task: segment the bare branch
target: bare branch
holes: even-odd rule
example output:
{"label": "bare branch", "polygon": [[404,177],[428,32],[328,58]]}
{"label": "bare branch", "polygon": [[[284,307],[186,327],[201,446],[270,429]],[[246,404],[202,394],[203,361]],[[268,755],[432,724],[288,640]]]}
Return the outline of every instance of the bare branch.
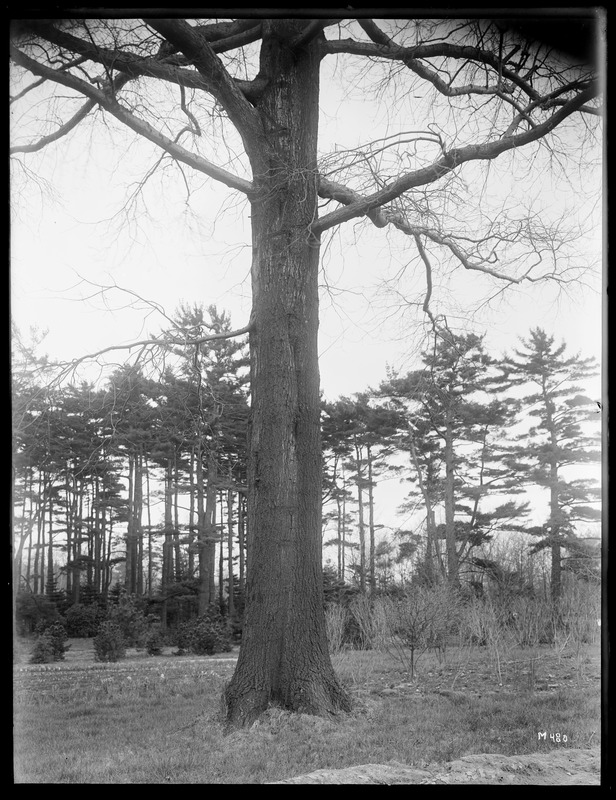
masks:
{"label": "bare branch", "polygon": [[207,335],[195,338],[186,337],[180,338],[175,338],[164,335],[160,337],[153,337],[124,344],[108,346],[92,353],[86,354],[63,364],[57,364],[62,368],[55,381],[60,382],[81,364],[87,361],[95,360],[108,353],[112,352],[130,350],[140,347],[140,355],[149,348],[157,348],[165,350],[175,347],[189,347],[202,344],[207,342],[234,338],[248,334],[252,329],[252,324],[250,323],[244,327],[237,330]]}
{"label": "bare branch", "polygon": [[370,19],[359,19],[358,21],[360,26],[375,43],[388,47],[397,47],[394,41],[388,36]]}
{"label": "bare branch", "polygon": [[254,108],[249,102],[228,73],[208,42],[185,21],[178,19],[154,19],[144,18],[145,22],[186,55],[207,82],[209,90],[222,105],[245,142],[248,150],[247,134],[254,133],[260,126],[259,118]]}
{"label": "bare branch", "polygon": [[399,212],[389,214],[387,218],[389,223],[405,234],[414,238],[417,244],[419,253],[428,270],[429,264],[425,250],[419,238],[422,235],[434,242],[449,249],[466,270],[481,272],[512,284],[519,284],[526,280],[532,282],[551,277],[549,273],[537,277],[530,275],[535,265],[531,265],[521,276],[515,277],[488,266],[486,262],[478,263],[472,261],[458,244],[449,236],[444,236],[440,232],[420,226],[412,226]]}
{"label": "bare branch", "polygon": [[432,293],[432,266],[419,236],[415,234],[414,237],[419,254],[424,264],[426,273],[426,292],[422,308],[431,321],[433,328],[436,328],[436,321],[430,309],[429,305]]}
{"label": "bare branch", "polygon": [[31,91],[44,83],[45,79],[42,78],[35,81],[27,86],[20,92],[16,95],[10,97],[10,102],[11,104],[18,101]]}
{"label": "bare branch", "polygon": [[[397,198],[410,189],[434,182],[455,170],[461,164],[475,160],[492,160],[504,152],[519,148],[542,138],[552,131],[565,119],[578,110],[599,93],[597,84],[593,83],[569,101],[544,122],[527,131],[514,136],[506,136],[490,142],[453,149],[445,153],[431,165],[404,175],[392,182],[387,187],[359,200],[352,199],[354,193],[349,189],[346,204],[341,186],[337,194],[346,207],[332,212],[315,222],[312,227],[313,234],[317,235],[328,229],[358,216],[373,214],[383,205]],[[331,196],[327,180],[323,186],[323,191],[319,186],[319,195],[326,198]],[[382,217],[377,214],[376,218],[381,221]]]}
{"label": "bare branch", "polygon": [[174,158],[198,171],[203,173],[225,185],[249,195],[252,191],[252,183],[214,164],[205,158],[189,151],[154,128],[147,122],[137,117],[127,108],[121,105],[116,98],[73,75],[54,70],[38,62],[11,46],[11,56],[16,63],[33,73],[54,81],[70,88],[88,97],[128,127],[170,154]]}
{"label": "bare branch", "polygon": [[[109,49],[96,44],[91,41],[86,41],[39,20],[28,20],[28,27],[37,35],[49,42],[69,51],[81,54],[82,58],[61,67],[65,69],[87,60],[100,64],[107,69],[112,69],[122,73],[131,78],[146,76],[210,92],[210,85],[206,79],[195,70],[181,69],[181,59],[173,56],[167,58],[138,56],[134,53],[118,49]],[[246,98],[251,99],[262,90],[262,82],[233,79],[236,86]],[[222,42],[213,42],[212,49],[216,52],[225,51]],[[176,52],[172,46],[169,53]],[[161,48],[167,43],[163,41]]]}
{"label": "bare branch", "polygon": [[[237,19],[230,22],[204,23],[206,24],[195,25],[194,29],[202,39],[206,41],[219,52],[218,48],[221,44],[228,49],[227,43],[234,39],[247,36],[247,35],[254,36],[257,31],[260,36],[261,23],[250,19]],[[162,55],[168,52],[176,52],[174,44],[167,42],[162,44]],[[242,40],[239,44],[244,44],[255,40],[250,37],[247,41]]]}
{"label": "bare branch", "polygon": [[[227,52],[258,40],[261,36],[262,25],[259,22],[258,24],[244,30],[233,35],[230,35],[212,43],[212,50],[216,53]],[[245,20],[242,21],[238,20],[237,22],[249,22]]]}
{"label": "bare branch", "polygon": [[[326,199],[332,199],[344,205],[349,206],[354,203],[361,204],[363,197],[345,185],[335,182],[320,176],[318,189],[319,197]],[[389,222],[385,214],[379,207],[372,209],[368,209],[365,213],[375,226],[381,228],[387,226]],[[325,227],[321,228],[320,221],[312,226],[312,232],[318,226],[320,231],[326,229]]]}
{"label": "bare branch", "polygon": [[[444,42],[422,44],[411,47],[400,46],[394,42],[370,20],[361,20],[360,24],[373,41],[363,42],[351,39],[339,40],[326,40],[322,46],[323,55],[345,53],[381,59],[399,61],[425,80],[427,80],[443,95],[451,97],[463,94],[495,94],[505,99],[515,86],[540,106],[542,97],[530,82],[532,71],[523,77],[518,71],[509,68],[498,55],[478,47]],[[441,79],[437,73],[427,67],[421,60],[440,57],[459,60],[463,62],[473,62],[487,66],[494,70],[499,79],[493,87],[488,87],[470,84],[456,88]],[[596,109],[584,106],[579,109],[587,113],[597,114]]]}
{"label": "bare branch", "polygon": [[61,126],[53,133],[43,137],[34,143],[26,145],[17,145],[10,148],[9,154],[24,153],[31,153],[39,151],[49,144],[54,142],[65,136],[79,124],[90,112],[96,105],[96,100],[88,100],[71,119]]}
{"label": "bare branch", "polygon": [[308,43],[313,39],[326,27],[332,24],[336,24],[341,20],[321,19],[312,19],[303,31],[293,40],[291,44],[293,48],[298,48]]}
{"label": "bare branch", "polygon": [[181,99],[180,106],[183,111],[188,118],[192,126],[191,131],[197,136],[201,136],[201,131],[200,126],[196,118],[188,108],[186,105],[185,92],[184,86],[180,84],[180,97]]}

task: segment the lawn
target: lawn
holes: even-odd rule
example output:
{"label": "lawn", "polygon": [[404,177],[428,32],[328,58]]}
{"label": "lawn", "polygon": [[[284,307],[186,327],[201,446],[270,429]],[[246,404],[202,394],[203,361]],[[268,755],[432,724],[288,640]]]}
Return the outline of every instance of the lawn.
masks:
{"label": "lawn", "polygon": [[566,748],[588,748],[600,745],[600,648],[595,645],[578,652],[556,651],[546,646],[507,653],[507,658],[494,659],[485,648],[448,648],[445,660],[429,653],[419,660],[417,676],[411,681],[394,655],[376,651],[343,651],[333,656],[334,666],[356,702],[354,711],[335,719],[321,719],[272,709],[250,729],[226,734],[220,716],[220,696],[234,669],[237,652],[212,656],[173,656],[170,649],[160,656],[147,656],[143,651],[127,650],[127,658],[114,664],[95,663],[91,640],[72,640],[65,661],[44,665],[27,664],[32,642],[18,643],[14,667],[14,779],[16,783],[265,783],[321,769],[394,761],[419,766],[476,753],[516,755]]}

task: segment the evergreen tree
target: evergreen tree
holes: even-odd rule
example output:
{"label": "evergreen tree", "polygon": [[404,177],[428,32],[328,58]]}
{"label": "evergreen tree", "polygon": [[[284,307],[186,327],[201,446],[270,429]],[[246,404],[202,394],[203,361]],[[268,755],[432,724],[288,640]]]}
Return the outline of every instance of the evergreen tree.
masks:
{"label": "evergreen tree", "polygon": [[525,483],[547,488],[549,495],[549,512],[543,528],[531,530],[538,538],[533,550],[549,548],[551,555],[551,596],[557,602],[561,594],[562,548],[575,548],[576,522],[599,521],[601,514],[599,506],[601,491],[595,479],[571,475],[570,467],[582,467],[599,462],[601,458],[599,442],[597,403],[586,395],[583,383],[597,375],[597,360],[579,355],[567,356],[565,342],[558,345],[542,328],[535,328],[521,341],[522,347],[503,358],[502,368],[509,385],[526,391],[520,402],[528,417],[537,418],[537,423],[521,435],[518,445],[508,465]]}
{"label": "evergreen tree", "polygon": [[[400,422],[399,416],[394,409],[370,405],[370,393],[358,393],[354,399],[340,398],[337,402],[324,404],[323,428],[326,445],[334,455],[343,457],[342,468],[346,467],[357,490],[359,546],[359,563],[357,567],[357,575],[362,592],[369,588],[372,593],[376,590],[376,530],[374,490],[379,472],[387,468],[387,459],[393,448],[391,436],[395,433]],[[335,485],[335,498],[343,499],[345,489]]]}
{"label": "evergreen tree", "polygon": [[[491,539],[494,532],[526,512],[529,504],[517,504],[510,500],[491,508],[485,508],[486,497],[516,493],[518,489],[510,478],[503,460],[507,452],[502,445],[502,431],[514,418],[516,403],[500,397],[504,384],[496,371],[494,361],[485,351],[482,338],[474,334],[456,334],[447,328],[436,330],[433,348],[423,352],[424,367],[401,378],[394,375],[380,385],[380,394],[407,412],[407,427],[400,441],[408,448],[419,491],[426,508],[426,576],[430,582],[436,578],[432,557],[440,558],[439,541],[445,539],[447,579],[455,586],[459,583],[460,566],[472,549]],[[444,522],[436,523],[436,509],[443,508]]]}

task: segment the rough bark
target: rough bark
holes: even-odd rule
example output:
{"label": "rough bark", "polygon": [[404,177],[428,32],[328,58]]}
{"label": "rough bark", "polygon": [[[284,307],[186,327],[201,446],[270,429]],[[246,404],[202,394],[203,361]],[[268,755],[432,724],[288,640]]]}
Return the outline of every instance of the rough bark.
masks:
{"label": "rough bark", "polygon": [[270,704],[305,713],[320,714],[350,708],[350,701],[337,679],[329,658],[323,602],[321,552],[321,468],[318,352],[317,347],[319,242],[309,238],[309,228],[317,213],[316,141],[318,117],[319,63],[314,43],[294,50],[290,41],[304,28],[301,20],[267,20],[262,49],[261,72],[273,77],[256,106],[264,131],[262,163],[253,163],[258,194],[252,202],[253,250],[253,329],[250,336],[251,364],[251,414],[248,474],[249,495],[248,516],[249,536],[246,606],[242,645],[235,673],[225,692],[228,723],[235,725],[251,724]]}
{"label": "rough bark", "polygon": [[369,581],[371,594],[374,595],[376,591],[376,548],[375,533],[374,510],[374,492],[372,455],[370,446],[367,447],[368,493],[369,531]]}
{"label": "rough bark", "polygon": [[357,474],[356,479],[357,483],[358,503],[359,555],[360,556],[359,569],[360,591],[365,594],[366,586],[366,553],[363,490],[362,457],[361,448],[355,442],[356,464]]}
{"label": "rough bark", "polygon": [[448,408],[447,413],[445,436],[445,515],[447,559],[449,584],[454,587],[459,584],[458,563],[455,532],[455,506],[454,483],[455,478],[454,467],[453,432],[451,426],[451,412]]}
{"label": "rough bark", "polygon": [[[233,559],[233,504],[234,497],[232,489],[227,489],[227,543],[228,551],[227,556],[228,578],[228,607],[227,612],[230,619],[234,617],[235,613],[234,598],[234,582]],[[222,543],[221,545],[221,553],[222,551]]]}
{"label": "rough bark", "polygon": [[423,498],[426,510],[426,548],[424,562],[425,577],[429,584],[433,584],[435,580],[434,567],[434,558],[433,551],[435,547],[436,536],[435,535],[435,516],[432,501],[424,476],[412,436],[409,441],[411,458],[417,478],[419,488]]}
{"label": "rough bark", "polygon": [[543,392],[546,411],[546,422],[550,440],[551,449],[549,465],[550,479],[550,533],[551,541],[550,545],[551,557],[550,591],[552,603],[558,603],[562,593],[561,535],[559,522],[560,516],[560,500],[558,458],[558,439],[554,417],[554,406],[547,394],[546,382],[543,378]]}

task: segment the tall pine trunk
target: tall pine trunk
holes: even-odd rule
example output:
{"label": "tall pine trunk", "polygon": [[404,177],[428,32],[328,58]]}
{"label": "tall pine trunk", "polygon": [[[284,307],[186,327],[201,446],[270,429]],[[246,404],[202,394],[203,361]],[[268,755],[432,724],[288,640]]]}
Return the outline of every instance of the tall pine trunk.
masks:
{"label": "tall pine trunk", "polygon": [[436,538],[434,509],[428,488],[413,439],[412,434],[409,442],[411,458],[426,510],[426,548],[424,560],[424,573],[425,579],[428,585],[433,585],[436,579],[434,567],[434,553]]}
{"label": "tall pine trunk", "polygon": [[549,467],[550,473],[550,540],[551,560],[550,589],[551,599],[554,604],[559,603],[562,593],[562,559],[561,544],[562,539],[560,521],[560,493],[558,469],[558,439],[555,425],[553,419],[553,405],[549,398],[546,402],[547,419],[551,450]]}
{"label": "tall pine trunk", "polygon": [[165,630],[168,620],[168,593],[173,582],[173,531],[172,502],[173,498],[172,487],[173,474],[172,470],[173,466],[170,458],[166,461],[164,483],[164,535],[162,553],[161,592],[163,599],[161,606],[161,625]]}
{"label": "tall pine trunk", "polygon": [[445,528],[448,574],[448,581],[451,587],[459,586],[459,570],[455,526],[455,482],[453,436],[450,419],[451,411],[447,409],[445,436]]}
{"label": "tall pine trunk", "polygon": [[244,496],[241,492],[238,496],[238,539],[239,561],[239,571],[238,602],[240,611],[242,614],[245,607],[245,583],[246,563],[245,552],[246,548],[245,541],[245,501]]}
{"label": "tall pine trunk", "polygon": [[179,501],[180,487],[179,454],[176,448],[174,452],[174,482],[173,503],[174,509],[173,513],[174,527],[173,541],[175,569],[174,576],[175,581],[179,583],[182,578],[182,567],[181,548],[179,526]]}
{"label": "tall pine trunk", "polygon": [[198,609],[199,615],[205,614],[209,606],[215,602],[215,540],[217,463],[214,451],[210,448],[207,454],[207,484],[204,488],[202,454],[197,458],[197,472],[198,494],[197,498],[199,539],[199,572]]}
{"label": "tall pine trunk", "polygon": [[369,527],[369,581],[371,594],[374,595],[376,591],[376,556],[375,533],[374,510],[374,492],[372,455],[370,446],[367,446],[367,450],[366,455],[367,459],[368,479],[368,505]]}
{"label": "tall pine trunk", "polygon": [[[227,555],[228,585],[228,605],[227,612],[230,619],[234,617],[235,612],[234,595],[234,581],[233,558],[233,534],[234,530],[233,521],[233,516],[234,496],[233,491],[230,487],[227,491],[227,543],[228,551]],[[221,552],[222,550],[222,542],[221,544]]]}
{"label": "tall pine trunk", "polygon": [[356,479],[357,483],[359,532],[359,550],[360,562],[359,567],[360,589],[362,593],[365,593],[366,587],[366,557],[365,524],[363,490],[362,457],[361,448],[355,443],[356,461],[357,475]]}
{"label": "tall pine trunk", "polygon": [[248,474],[249,498],[248,519],[249,537],[245,619],[241,649],[235,673],[225,692],[228,721],[233,725],[249,724],[270,705],[307,713],[324,713],[350,707],[350,700],[340,685],[330,662],[325,624],[321,554],[321,467],[319,382],[317,342],[319,242],[309,237],[309,229],[317,214],[317,141],[319,74],[317,45],[314,41],[293,49],[291,43],[305,25],[301,20],[265,20],[260,68],[266,79],[272,75],[256,105],[263,127],[262,153],[258,159],[252,146],[254,182],[258,189],[252,204],[253,253],[252,272],[253,306],[251,341],[251,414]]}

